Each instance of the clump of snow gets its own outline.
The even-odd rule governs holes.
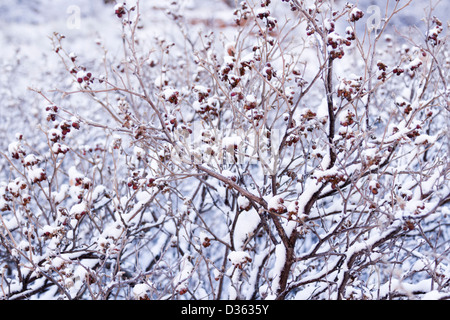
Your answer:
[[[167,85],[168,83],[167,77],[164,72],[163,74],[162,74],[154,80],[154,85],[159,88],[161,88]]]
[[[437,139],[437,136],[431,136],[426,134],[422,134],[417,137],[416,138],[414,142],[417,145],[434,144]]]
[[[286,212],[286,207],[284,204],[284,200],[282,196],[281,195],[277,195],[272,197],[268,200],[267,205],[269,211],[274,212],[280,214]]]
[[[35,169],[30,169],[28,172],[28,176],[30,180],[34,183],[37,183],[42,181],[46,179],[46,174],[45,169],[41,168],[33,168]]]
[[[106,193],[106,187],[102,185],[97,185],[93,191],[92,194],[92,201],[96,202],[100,200]]]
[[[25,156],[23,160],[24,167],[25,166],[33,166],[39,163],[40,160],[39,159],[36,155],[32,154],[28,154],[30,155]]]
[[[75,166],[71,166],[68,171],[69,178],[71,186],[72,185],[74,185],[78,179],[83,179],[84,177],[84,175],[77,170]]]
[[[363,11],[362,11],[356,7],[352,9],[349,15],[350,15],[350,21],[355,22],[353,21],[357,21],[363,17],[364,15]]]
[[[240,195],[238,198],[238,205],[241,211],[242,210],[246,211],[250,210],[251,206],[251,202],[250,201],[247,197],[243,196]]]
[[[335,24],[333,20],[326,18],[328,19],[325,19],[323,24],[325,29],[329,32],[333,32],[335,29]]]
[[[19,159],[19,157],[27,155],[26,154],[25,150],[23,147],[21,142],[19,141],[13,141],[15,142],[11,142],[8,146],[8,150],[12,158],[13,157],[15,159]]]
[[[151,288],[147,283],[139,283],[134,286],[132,292],[133,292],[133,296],[135,300],[148,300],[148,294]]]
[[[229,253],[228,258],[228,259],[232,265],[237,267],[240,269],[242,269],[245,264],[252,261],[251,257],[250,256],[247,252],[243,251],[233,251]]]
[[[419,68],[422,64],[423,63],[421,59],[420,58],[416,58],[410,62],[407,67],[409,70],[413,71]]]
[[[210,89],[209,89],[202,85],[195,85],[193,89],[194,92],[197,93],[200,102],[203,98],[207,97],[209,95]]]
[[[433,191],[435,185],[438,179],[439,179],[442,177],[439,171],[437,169],[434,174],[427,180],[422,182],[421,186],[423,194],[427,194]]]
[[[53,153],[57,154],[62,153],[64,154],[68,152],[70,149],[67,145],[58,143],[54,143],[56,144],[53,144],[52,149]]]
[[[17,178],[9,183],[8,182],[7,188],[10,193],[15,197],[18,197],[22,189],[23,191],[27,186],[26,182],[21,178]]]
[[[278,244],[275,248],[275,263],[272,269],[270,270],[270,274],[273,279],[272,281],[271,288],[272,294],[267,297],[267,299],[272,299],[276,297],[276,294],[280,287],[280,279],[286,260],[286,249],[284,245],[285,244]]]
[[[178,102],[179,91],[175,90],[175,89],[170,87],[166,87],[161,94],[161,96],[164,100],[174,104],[177,104]]]
[[[224,137],[222,140],[222,146],[224,150],[232,154],[234,154],[238,149],[242,142],[242,137],[235,135],[236,136]]]
[[[51,260],[51,264],[54,268],[58,270],[62,268],[64,265],[68,263],[68,261],[67,261],[61,257],[56,257]]]
[[[106,238],[110,238],[116,240],[118,239],[124,234],[125,230],[121,222],[117,221],[114,223],[109,224],[107,227],[106,226],[102,234],[102,237]]]
[[[440,292],[437,290],[432,290],[423,295],[421,299],[424,300],[440,300],[441,298],[448,297],[448,294],[444,292]]]
[[[259,215],[256,210],[251,210],[249,211],[245,211],[241,212],[238,218],[234,231],[234,245],[237,250],[241,250],[244,249],[244,245],[247,238],[253,235],[253,233],[258,226],[261,220]]]
[[[237,174],[229,170],[223,170],[222,173],[223,176],[228,179],[233,180],[231,181],[236,182],[238,177]]]
[[[61,130],[60,130],[56,128],[53,128],[48,131],[48,134],[50,141],[55,142],[59,141],[63,135]]]
[[[42,228],[41,233],[41,235],[46,237],[47,238],[51,238],[56,235],[60,232],[60,228],[58,227],[47,225],[46,225]]]
[[[133,150],[133,152],[135,156],[135,157],[139,159],[144,157],[146,153],[144,149],[140,147],[136,146],[135,146]]]
[[[70,216],[77,218],[75,219],[80,219],[82,216],[86,214],[88,210],[88,206],[86,202],[82,201],[83,202],[73,205],[69,212]]]
[[[194,270],[194,267],[190,260],[191,260],[191,256],[187,254],[185,254],[182,258],[180,265],[180,270],[177,274],[173,279],[173,282],[175,286],[175,290],[181,295],[187,292],[189,285],[189,280],[191,277]]]

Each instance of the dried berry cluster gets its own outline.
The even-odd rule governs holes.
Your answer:
[[[343,174],[339,174],[333,173],[334,174],[329,174],[321,175],[321,176],[317,178],[317,182],[319,183],[323,182],[330,183],[332,189],[336,189],[339,183],[344,182],[347,180]]]
[[[430,30],[429,29],[427,39],[431,44],[432,46],[436,46],[440,44],[441,44],[441,40],[437,37],[442,33],[443,29],[442,23],[438,18],[434,16],[432,19],[432,23],[434,26],[435,27]]]
[[[357,8],[354,8],[350,13],[350,20],[351,22],[355,22],[361,19],[364,15],[363,11]]]
[[[272,213],[281,214],[287,212],[287,209],[284,203],[284,199],[282,197],[278,196],[271,199],[268,204],[269,211]]]
[[[261,3],[261,9],[257,10],[255,14],[257,19],[258,19],[262,20],[265,24],[266,30],[270,31],[269,32],[274,30],[277,24],[277,20],[273,17],[272,18],[270,11],[266,7],[270,4],[270,0],[269,3],[264,3],[266,2]]]
[[[411,103],[403,99],[398,98],[395,102],[395,105],[399,107],[403,107],[404,108],[403,112],[406,114],[409,114],[412,110],[412,108]]]
[[[340,59],[344,56],[344,52],[343,45],[350,46],[351,42],[348,38],[344,38],[340,36],[336,32],[332,31],[334,32],[329,33],[327,37],[327,44],[329,51],[329,52],[331,59]]]
[[[46,113],[47,111],[46,120],[49,121],[54,121],[56,120],[56,116],[58,111],[58,107],[55,105],[50,105],[45,108]]]
[[[245,1],[241,1],[240,3],[241,7],[235,10],[233,14],[237,17],[234,20],[234,21],[238,26],[242,26],[246,24],[251,14],[251,12],[246,2]]]
[[[94,77],[93,79],[92,74],[91,72],[87,72],[84,70],[79,70],[81,71],[77,71],[76,76],[77,82],[81,84],[82,83],[89,84],[93,83]]]
[[[355,115],[353,112],[349,111],[348,111],[345,116],[345,118],[339,123],[344,127],[345,127],[353,125],[355,121],[354,119]]]
[[[52,141],[52,150],[55,155],[67,153],[70,149],[69,147],[61,143],[71,131],[73,129],[80,130],[80,121],[74,117],[70,120],[66,120],[64,119],[57,123],[51,128],[48,130],[48,138],[51,143]],[[45,109],[47,116],[47,121],[52,122],[56,122],[56,118],[58,110],[58,107],[54,105],[49,105]]]
[[[344,98],[349,101],[353,100],[354,97],[361,92],[362,88],[362,77],[354,77],[351,79],[342,79],[337,89],[337,96],[341,98]]]
[[[125,16],[126,10],[126,3],[117,3],[114,8],[114,12],[117,16],[118,18],[122,18],[124,14]]]

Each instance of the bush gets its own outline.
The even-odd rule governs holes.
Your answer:
[[[426,30],[406,30],[403,36],[391,36],[390,21],[412,2],[396,1],[377,30],[366,28],[364,11],[351,4],[332,7],[328,2],[287,0],[280,2],[249,0],[236,5],[234,19],[218,30],[194,33],[177,0],[170,3],[166,17],[182,37],[148,39],[139,6],[120,4],[110,8],[122,26],[123,56],[117,58],[100,44],[98,58],[88,62],[69,50],[70,40],[56,32],[52,38],[54,49],[66,70],[51,77],[60,86],[57,90],[32,89],[41,100],[42,112],[29,121],[41,119],[39,128],[19,133],[4,152],[0,204],[1,216],[0,249],[2,272],[0,293],[4,299],[353,299],[449,298],[449,239],[448,131],[449,107],[447,35],[442,22],[430,13],[425,19]]]

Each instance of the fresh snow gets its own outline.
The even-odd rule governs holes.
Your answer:
[[[307,12],[320,11],[314,24],[328,32],[325,39],[343,46],[346,56],[333,62],[333,101],[337,114],[334,143],[338,156],[332,167],[330,156],[328,101],[323,92],[324,73],[316,71],[326,60],[316,54],[327,51],[318,33],[306,37],[307,20],[296,26],[297,12],[291,12],[287,1],[273,1],[266,8],[258,1],[140,0],[141,20],[133,32],[127,20],[136,0],[105,5],[104,1],[79,0],[70,4],[63,0],[11,1],[0,4],[0,41],[1,151],[0,211],[1,257],[0,298],[14,299],[99,298],[138,299],[156,298],[163,299],[276,299],[288,252],[278,226],[288,239],[296,232],[295,255],[288,281],[292,288],[287,299],[337,299],[336,288],[345,283],[344,298],[388,299],[394,297],[429,300],[449,298],[444,285],[450,274],[449,262],[441,258],[448,250],[448,183],[446,109],[438,110],[448,96],[439,79],[447,77],[445,54],[424,55],[419,47],[439,51],[425,37],[441,32],[431,15],[421,22],[423,7],[408,6],[390,20],[374,54],[374,72],[370,79],[354,45],[345,48],[342,42],[353,31],[360,38],[366,30],[370,0],[358,1],[358,9],[351,4],[338,24],[326,4],[318,6],[311,1],[304,1]],[[175,162],[168,137],[176,141],[183,153],[191,155],[222,178],[210,177],[192,164],[190,158]],[[401,43],[402,23],[426,36],[414,46]],[[152,106],[142,98],[146,93],[164,119],[178,120],[178,126],[167,125],[168,136],[160,130],[160,124]],[[336,90],[353,90],[360,85],[364,96],[353,101],[338,98]],[[376,63],[387,63],[388,80],[400,84],[389,88],[379,81]],[[279,154],[275,153],[285,132],[301,139]],[[370,103],[370,131],[364,122],[368,83],[374,91]],[[267,204],[267,208],[238,193],[234,183]],[[308,213],[304,208],[318,190],[330,195],[319,199]],[[448,4],[442,0],[434,13],[445,23]],[[80,93],[90,87],[83,79],[90,72],[94,75],[94,95]],[[243,15],[250,16],[239,35],[233,21]],[[324,186],[325,178],[344,177],[346,184]],[[221,73],[228,69],[227,77],[240,83],[231,89]],[[56,31],[65,36],[60,44],[49,41]],[[341,126],[350,113],[355,113],[353,125]],[[293,128],[285,126],[295,105]],[[401,76],[391,74],[396,65],[406,70]],[[143,72],[144,86],[134,81],[138,72]],[[79,21],[73,18],[70,9],[80,9]],[[305,121],[304,116],[313,109],[317,116]],[[364,12],[362,21],[349,23],[348,19],[360,16]],[[105,80],[127,90],[110,89]],[[429,78],[422,78],[431,70],[440,72]],[[379,166],[386,158],[391,155],[389,166]],[[367,32],[367,48],[375,35]],[[279,26],[270,31],[268,25],[277,21]],[[274,78],[260,76],[276,70]],[[123,44],[137,46],[136,54]],[[67,59],[63,64],[54,49]],[[254,13],[259,27],[252,27]],[[123,8],[126,13],[121,18],[116,15]],[[206,111],[211,106],[219,117]],[[378,194],[368,192],[380,185]],[[309,93],[297,100],[307,87]],[[403,261],[393,268],[391,261]],[[394,1],[385,10],[392,12]],[[245,2],[251,9],[240,9]],[[317,74],[316,84],[308,87]],[[230,159],[219,158],[226,152]],[[127,37],[136,31],[133,41]],[[189,125],[198,120],[199,127]]]
[[[234,232],[233,238],[235,250],[243,250],[245,242],[248,237],[252,236],[254,231],[258,226],[261,220],[259,214],[253,209],[249,211],[244,211],[240,213],[237,222]]]

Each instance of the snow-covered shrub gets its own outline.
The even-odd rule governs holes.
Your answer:
[[[57,32],[52,37],[55,52],[67,72],[53,76],[57,90],[33,89],[40,102],[39,127],[17,135],[2,154],[0,248],[1,265],[0,295],[6,299],[45,298],[92,299],[382,299],[450,296],[448,145],[449,96],[448,81],[449,54],[445,28],[437,18],[425,18],[428,30],[422,35],[389,36],[389,22],[408,5],[398,1],[389,10],[378,35],[364,27],[364,10],[350,3],[334,7],[324,1],[273,1],[246,0],[233,10],[233,18],[220,30],[196,31],[180,1],[170,1],[166,9],[167,20],[176,32],[152,37],[142,23],[140,7],[120,3],[108,9],[121,30],[122,56],[118,57],[100,43],[96,61],[83,61],[83,53],[72,52],[70,40]]]

